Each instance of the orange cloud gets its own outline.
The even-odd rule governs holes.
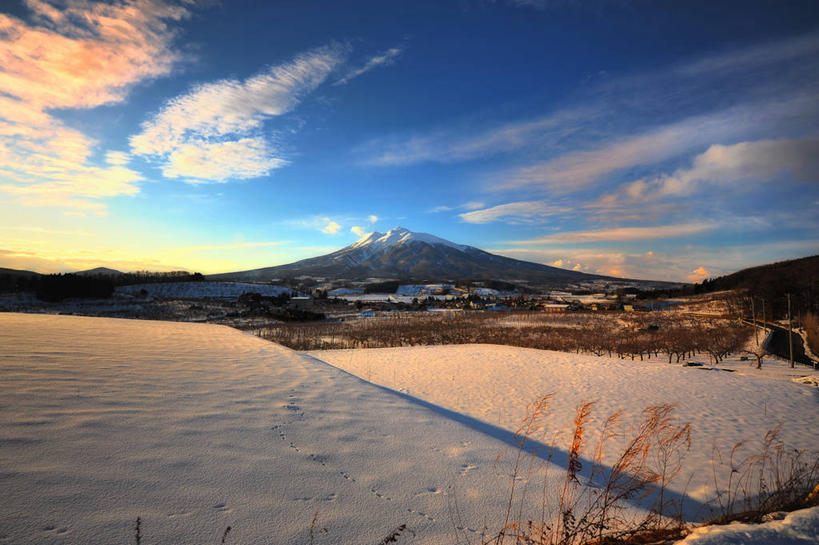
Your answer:
[[[692,283],[696,283],[706,279],[710,277],[710,273],[703,267],[701,266],[694,270],[687,276],[687,280]]]
[[[104,210],[105,205],[97,199],[119,195],[132,195],[138,192],[139,173],[123,166],[127,163],[125,155],[114,156],[116,161],[102,166],[90,162],[96,143],[81,132],[65,126],[50,114],[51,109],[90,108],[124,100],[130,86],[147,78],[159,77],[169,72],[179,57],[169,48],[174,34],[166,22],[185,18],[189,12],[182,7],[157,0],[135,0],[120,5],[78,0],[66,0],[57,7],[43,0],[26,0],[31,15],[30,22],[0,13],[0,125],[0,175],[8,182],[0,186],[0,191],[15,195],[23,205],[50,206],[84,210]]]

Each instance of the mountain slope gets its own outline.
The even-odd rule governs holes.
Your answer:
[[[329,254],[279,266],[208,276],[215,280],[269,281],[275,278],[306,276],[350,280],[364,280],[370,278],[383,278],[418,281],[473,280],[492,280],[523,281],[540,284],[561,284],[607,278],[495,255],[471,246],[460,245],[426,233],[415,233],[400,226],[385,233],[374,232],[366,235],[351,245]]]
[[[32,277],[39,276],[42,274],[33,271],[12,269],[0,267],[0,275],[7,275],[13,277]]]

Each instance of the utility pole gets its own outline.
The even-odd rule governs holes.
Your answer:
[[[755,337],[755,341],[757,346],[759,345],[758,332],[756,319],[754,302],[754,298],[755,297],[751,296],[751,302],[752,318],[754,326]]]
[[[792,328],[791,302],[791,297],[790,293],[787,294],[788,304],[788,308],[789,344],[790,366],[792,368],[794,368],[793,353]]]

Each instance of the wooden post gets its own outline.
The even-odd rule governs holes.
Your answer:
[[[789,344],[789,351],[790,367],[794,368],[793,352],[792,329],[791,301],[790,293],[787,294],[788,302],[788,306]]]

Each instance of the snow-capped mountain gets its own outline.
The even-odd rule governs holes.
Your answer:
[[[320,277],[328,279],[359,280],[374,278],[422,281],[468,280],[520,280],[545,285],[556,285],[574,281],[589,280],[602,277],[509,258],[492,254],[471,246],[457,244],[427,233],[416,233],[402,227],[396,227],[385,233],[374,232],[365,235],[351,245],[329,254],[285,265],[209,276],[210,279],[264,281],[301,276]]]

